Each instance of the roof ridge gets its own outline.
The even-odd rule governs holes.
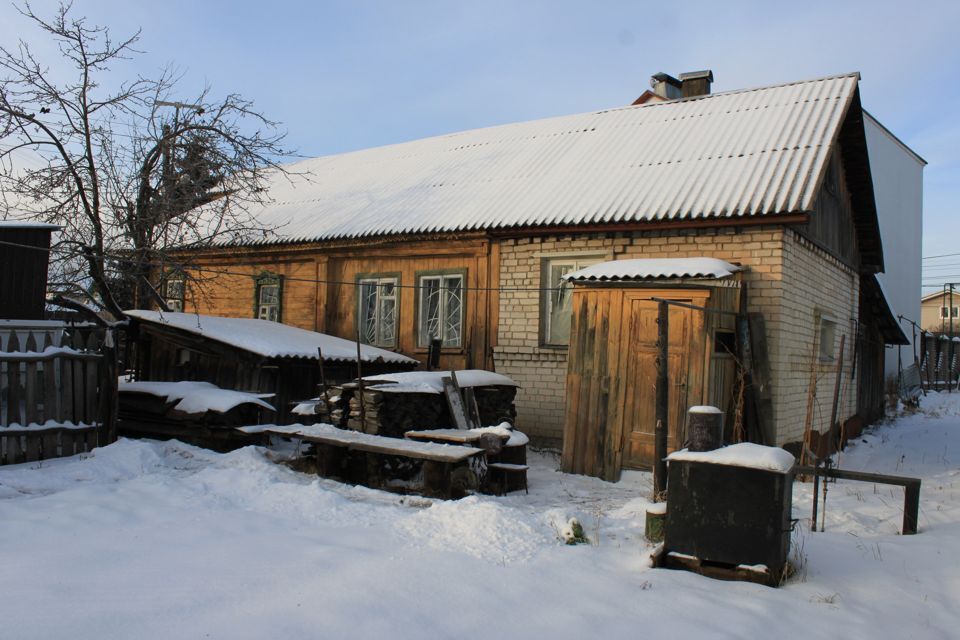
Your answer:
[[[739,94],[832,80],[850,77],[860,78],[860,72],[844,73],[788,82],[772,85],[767,85],[735,89],[722,92],[639,105],[625,105],[579,112],[501,123],[438,134],[331,154],[309,157],[283,166],[292,167],[323,159],[341,157],[415,143],[454,137],[476,132],[556,120],[653,107],[662,107]]]

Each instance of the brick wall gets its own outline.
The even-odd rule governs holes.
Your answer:
[[[543,261],[549,258],[594,255],[603,259],[640,258],[676,258],[700,256],[714,257],[750,267],[743,277],[748,286],[751,310],[762,311],[767,318],[778,317],[783,275],[783,231],[776,227],[759,227],[738,232],[732,228],[667,232],[617,233],[504,240],[501,245],[501,264],[500,285],[505,288],[532,288],[541,286],[541,272]],[[522,387],[517,399],[518,427],[528,433],[540,446],[561,447],[565,398],[566,350],[540,346],[540,322],[541,294],[535,291],[507,291],[501,292],[498,344],[494,351],[497,371],[514,378]],[[778,336],[772,334],[767,342],[772,352],[779,348]]]
[[[768,333],[779,333],[781,341],[777,350],[771,349],[772,366],[778,371],[774,393],[778,440],[780,444],[802,440],[807,410],[811,371],[817,376],[816,397],[813,407],[813,429],[822,432],[827,431],[832,408],[837,362],[820,359],[817,316],[825,316],[836,323],[831,353],[838,354],[841,335],[846,335],[841,397],[843,398],[839,413],[841,420],[856,413],[856,379],[851,379],[853,349],[859,305],[859,277],[856,272],[789,229],[784,235],[783,292],[781,309],[767,321]]]

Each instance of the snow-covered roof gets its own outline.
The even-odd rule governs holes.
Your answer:
[[[162,398],[169,402],[177,402],[173,409],[191,414],[201,414],[209,411],[224,413],[242,404],[253,404],[274,411],[274,407],[261,399],[270,397],[274,394],[254,394],[224,389],[208,382],[187,381],[169,382],[145,381],[120,381],[117,390],[122,393],[143,393]]]
[[[443,387],[442,378],[451,376],[451,371],[416,371],[385,374],[364,377],[364,383],[375,383],[366,388],[396,393],[443,393]],[[469,369],[455,371],[458,385],[462,388],[469,387],[494,386],[519,386],[515,381],[504,375],[484,370]]]
[[[718,259],[705,257],[694,257],[692,258],[645,259],[630,259],[609,261],[589,266],[565,275],[564,279],[571,281],[612,281],[669,278],[726,278],[741,270],[739,266]]]
[[[275,322],[250,318],[232,318],[185,313],[131,310],[124,312],[129,316],[143,321],[166,326],[202,336],[270,358],[297,358],[318,359],[318,347],[322,349],[324,360],[339,361],[357,361],[357,347],[356,342]],[[419,362],[403,355],[368,345],[361,345],[361,359],[365,362],[381,362],[415,364]]]
[[[311,159],[289,165],[290,176],[275,175],[267,187],[267,203],[250,210],[262,225],[275,228],[277,235],[254,243],[293,242],[394,234],[443,232],[521,227],[616,223],[676,219],[750,217],[812,210],[818,181],[828,160],[830,147],[857,92],[857,73],[793,83],[484,128],[337,155]]]

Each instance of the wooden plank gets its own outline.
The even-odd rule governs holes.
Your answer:
[[[441,378],[445,396],[450,413],[456,427],[465,430],[470,428],[462,398],[458,387],[455,383],[455,374],[451,372],[452,376],[445,376]]]
[[[48,432],[40,435],[41,441],[41,459],[45,460],[60,457],[59,444],[60,434],[57,432]]]
[[[62,422],[73,421],[74,417],[73,392],[73,367],[71,362],[63,357],[58,357],[54,362],[54,366],[60,375],[59,384],[57,395],[59,399],[59,411],[58,422]]]
[[[101,403],[98,400],[98,371],[101,365],[101,361],[87,361],[82,364],[85,370],[84,391],[84,422],[88,424],[99,424],[99,419]]]
[[[24,445],[24,462],[33,462],[41,459],[41,445],[42,435],[35,433],[24,435],[23,441]]]
[[[22,420],[20,414],[20,361],[7,362],[7,412],[4,426],[15,424],[22,424]],[[12,351],[19,351],[19,341],[15,332],[12,331],[8,345],[8,349]]]
[[[293,431],[266,429],[269,434],[300,439],[306,442],[317,443],[345,448],[351,451],[360,451],[442,462],[459,462],[482,453],[482,449],[465,446],[456,446],[425,443],[379,436],[366,436],[364,441],[357,441],[348,434],[341,436],[314,435]]]
[[[26,361],[25,366],[24,389],[25,389],[24,410],[25,425],[33,424],[38,422],[38,389],[39,379],[37,374],[38,370],[38,363],[35,361]],[[32,332],[28,337],[25,347],[27,351],[37,351],[37,344]]]
[[[463,389],[464,402],[467,414],[468,423],[474,428],[482,427],[479,410],[476,399],[475,389],[472,387],[468,387]]]

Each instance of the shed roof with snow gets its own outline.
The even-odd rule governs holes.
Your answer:
[[[182,331],[200,336],[268,358],[294,358],[318,360],[318,348],[322,350],[324,360],[357,362],[357,346],[356,342],[271,321],[249,318],[231,318],[188,313],[131,310],[124,313],[141,321]],[[398,353],[367,345],[361,345],[360,350],[362,362],[379,362],[417,365],[418,361]]]

